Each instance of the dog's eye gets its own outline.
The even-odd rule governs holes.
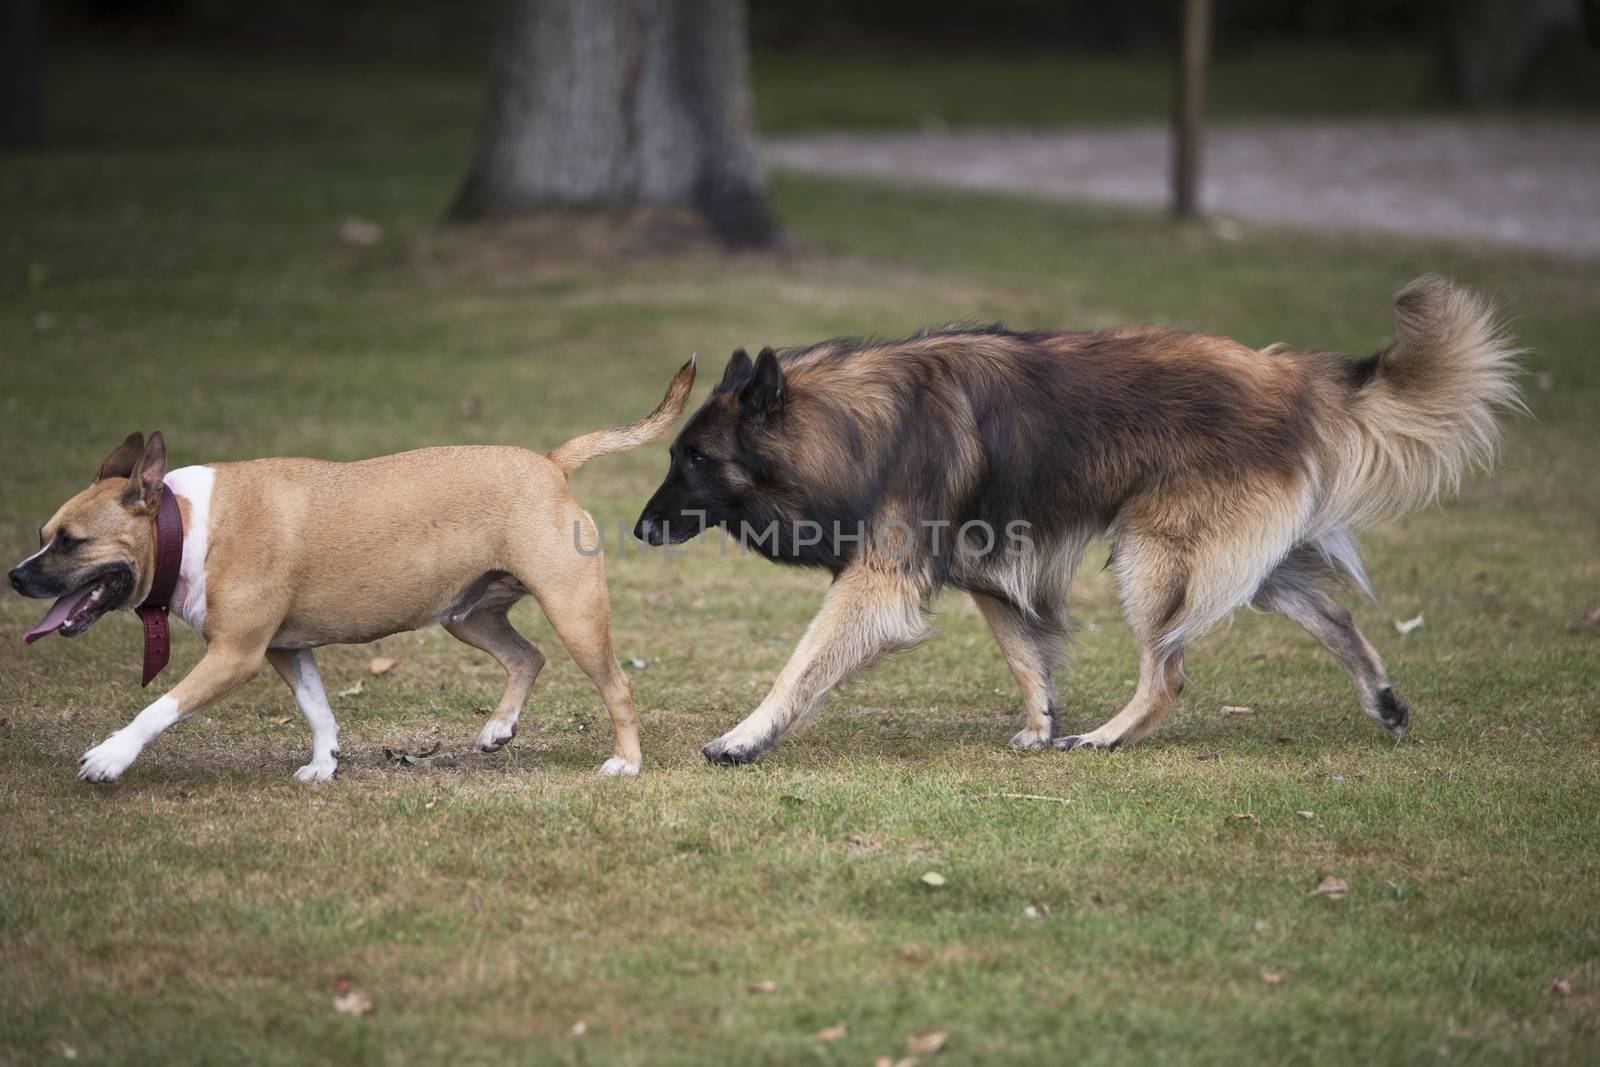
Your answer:
[[[55,540],[58,551],[65,553],[70,553],[83,544],[86,539],[74,536],[64,531],[58,531]]]
[[[692,466],[698,466],[702,464],[705,458],[703,454],[695,449],[691,448],[686,450],[685,455],[685,462]]]

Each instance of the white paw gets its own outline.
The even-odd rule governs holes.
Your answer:
[[[1021,750],[1036,750],[1048,748],[1051,744],[1050,729],[1047,727],[1043,729],[1025,729],[1015,734],[1010,740],[1011,747]]]
[[[337,769],[337,761],[334,757],[330,756],[323,760],[312,759],[313,761],[297,769],[294,773],[295,779],[302,782],[318,782],[332,779]]]
[[[78,775],[80,779],[91,782],[106,783],[115,781],[138,756],[143,746],[120,731],[111,735],[101,744],[90,750],[81,757]]]
[[[641,770],[640,764],[627,762],[620,757],[613,756],[605,761],[598,770],[597,774],[602,777],[633,776],[639,775]]]
[[[485,725],[475,742],[477,749],[484,752],[496,752],[514,737],[516,730],[516,722],[491,719]]]

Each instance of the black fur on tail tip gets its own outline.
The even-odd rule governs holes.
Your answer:
[[[1385,687],[1378,693],[1378,708],[1381,720],[1386,727],[1397,736],[1403,735],[1409,721],[1409,710],[1406,704],[1394,693],[1393,689]]]

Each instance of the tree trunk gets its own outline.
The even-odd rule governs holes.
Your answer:
[[[42,47],[43,43],[42,12],[38,0],[0,0],[0,150],[35,146],[42,140],[43,124]]]
[[[578,208],[625,211],[644,206],[688,208],[703,216],[723,241],[739,245],[765,245],[779,235],[770,213],[753,129],[743,0],[514,0],[493,62],[487,108],[473,162],[450,215],[459,220],[475,220],[549,209]]]

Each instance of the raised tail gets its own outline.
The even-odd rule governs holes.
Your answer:
[[[569,475],[589,460],[600,456],[627,451],[661,439],[669,433],[685,407],[695,379],[696,357],[692,356],[675,374],[662,401],[651,414],[628,425],[594,432],[572,439],[546,454],[564,474]]]
[[[1331,445],[1334,452],[1331,484],[1325,487],[1321,509],[1325,518],[1339,525],[1355,526],[1414,510],[1457,490],[1466,470],[1490,464],[1499,443],[1498,415],[1507,410],[1524,410],[1515,379],[1520,351],[1497,324],[1492,307],[1480,296],[1443,278],[1431,275],[1413,280],[1395,296],[1396,340],[1388,349],[1355,366],[1356,373],[1346,408],[1349,424]]]

